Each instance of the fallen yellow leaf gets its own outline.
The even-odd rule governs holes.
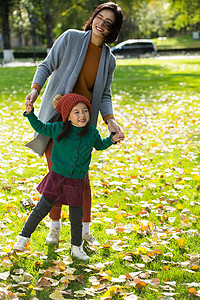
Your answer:
[[[50,298],[54,300],[64,300],[65,299],[62,295],[57,289],[55,292],[49,295]]]
[[[178,245],[179,247],[183,247],[184,245],[185,239],[181,238],[178,240]]]
[[[190,295],[196,295],[197,293],[198,292],[194,289],[196,288],[189,288],[188,291]]]
[[[182,204],[178,204],[176,205],[177,209],[182,210],[183,208]]]

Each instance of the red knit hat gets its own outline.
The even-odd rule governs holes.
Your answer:
[[[70,93],[65,95],[60,98],[56,105],[56,110],[61,114],[63,123],[65,123],[73,107],[77,105],[79,103],[85,103],[87,106],[89,110],[90,113],[91,111],[91,105],[88,99],[81,95],[74,93]]]

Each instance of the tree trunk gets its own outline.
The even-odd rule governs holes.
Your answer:
[[[5,50],[10,49],[11,49],[10,34],[9,18],[10,2],[9,0],[3,0],[1,4],[2,5],[1,9],[2,17],[2,29],[3,41],[3,45]]]
[[[47,45],[47,49],[50,49],[52,47],[53,43],[53,33],[52,35],[53,27],[53,17],[51,13],[50,12],[46,12],[45,16],[46,32]]]
[[[11,62],[14,60],[14,56],[12,51],[11,49],[10,32],[9,17],[11,2],[10,0],[3,0],[1,3],[1,8],[2,26],[3,45],[4,50],[3,51],[4,62],[7,63]]]

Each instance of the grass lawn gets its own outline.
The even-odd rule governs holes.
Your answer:
[[[160,49],[167,49],[172,48],[172,49],[191,48],[200,48],[200,39],[193,39],[192,34],[189,34],[185,35],[181,35],[176,37],[164,38],[158,39],[160,38],[154,39],[154,41],[159,50]]]
[[[47,172],[45,159],[34,154],[23,145],[32,138],[32,129],[22,115],[24,108],[24,99],[29,90],[35,67],[19,68],[0,68],[0,113],[1,117],[0,160],[0,299],[40,300],[53,299],[123,299],[127,300],[142,299],[148,300],[163,299],[198,299],[200,295],[200,273],[199,269],[200,247],[200,193],[200,145],[199,141],[200,135],[200,96],[200,59],[172,59],[168,60],[156,59],[129,59],[117,61],[117,66],[112,87],[113,99],[116,117],[126,136],[125,141],[102,152],[94,152],[90,170],[90,176],[93,196],[92,209],[92,231],[102,245],[95,249],[85,244],[90,259],[89,264],[70,258],[70,230],[67,207],[63,207],[62,216],[62,226],[60,244],[54,247],[46,245],[45,240],[49,226],[49,216],[42,222],[32,236],[31,241],[24,253],[14,252],[12,246],[28,215],[40,197],[35,188]],[[108,134],[106,127],[100,119],[97,127],[104,137]],[[39,108],[40,99],[36,105],[36,114]]]

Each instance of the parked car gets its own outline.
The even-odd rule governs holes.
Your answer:
[[[122,42],[115,46],[111,48],[112,53],[116,56],[133,57],[147,57],[154,56],[157,54],[157,50],[155,45],[153,41],[148,39],[130,39],[123,42]]]

